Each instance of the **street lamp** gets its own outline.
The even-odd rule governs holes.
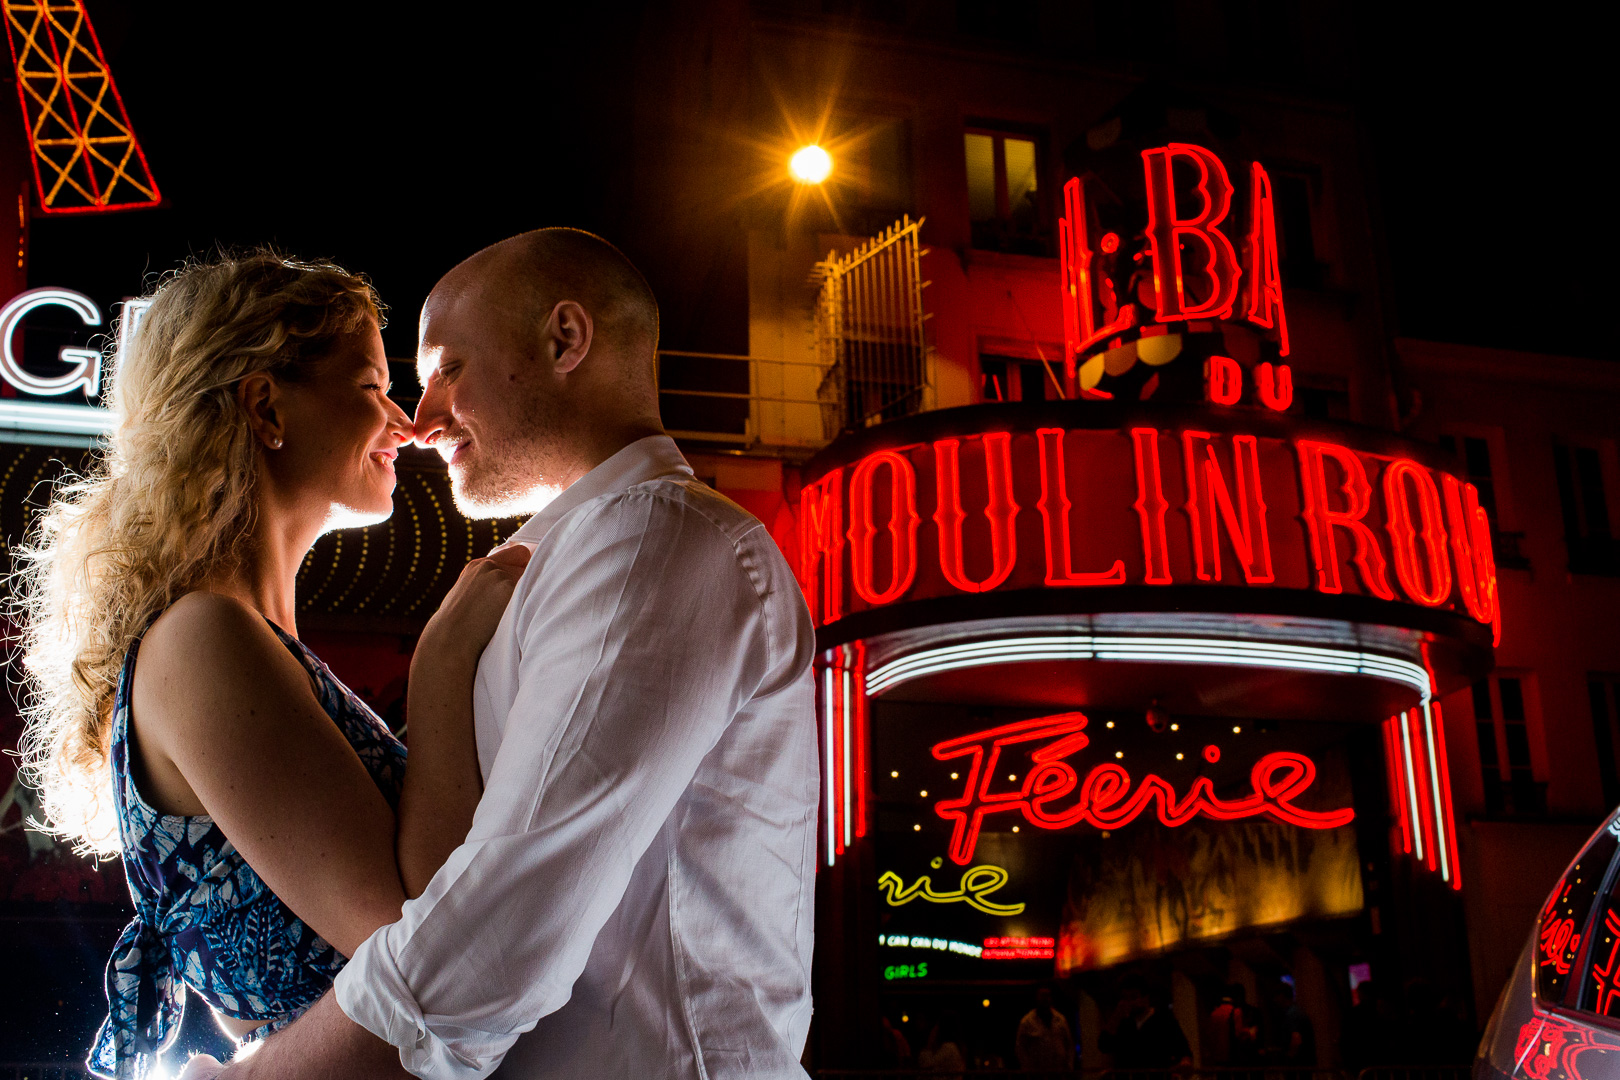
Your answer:
[[[830,155],[818,145],[812,144],[801,148],[792,155],[789,162],[789,169],[794,179],[801,183],[814,185],[822,183],[830,174],[833,164]]]

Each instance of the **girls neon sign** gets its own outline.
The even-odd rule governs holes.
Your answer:
[[[955,435],[878,450],[826,472],[800,491],[800,579],[817,626],[900,602],[1030,588],[1102,588],[1124,585],[1215,585],[1311,591],[1452,610],[1500,630],[1490,523],[1471,484],[1403,453],[1372,452],[1335,439],[1279,436],[1258,431],[1207,429],[1207,419],[1178,426],[1128,426],[1116,429],[1043,427]]]
[[[1133,790],[1130,774],[1120,765],[1106,762],[1090,769],[1083,780],[1068,759],[1089,744],[1085,714],[1073,712],[1015,722],[937,743],[931,750],[935,760],[968,759],[962,795],[936,803],[936,814],[954,824],[949,849],[950,859],[961,866],[971,862],[985,818],[994,814],[1019,814],[1028,825],[1055,831],[1086,823],[1100,829],[1115,829],[1134,821],[1152,806],[1164,826],[1181,826],[1199,816],[1224,821],[1261,817],[1309,829],[1333,829],[1350,823],[1356,815],[1351,807],[1319,812],[1299,808],[1293,802],[1310,788],[1317,774],[1314,762],[1303,754],[1283,750],[1263,755],[1250,770],[1251,793],[1232,800],[1216,797],[1210,777],[1198,776],[1180,796],[1171,783],[1154,774],[1145,774]],[[1003,751],[1011,747],[1025,748],[1032,764],[1017,781],[998,787]],[[1044,744],[1028,751],[1028,743]]]

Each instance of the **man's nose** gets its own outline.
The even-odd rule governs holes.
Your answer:
[[[417,406],[414,421],[414,438],[417,445],[423,448],[431,448],[439,436],[443,434],[448,422],[448,412],[444,407],[436,390],[430,389],[425,391]]]

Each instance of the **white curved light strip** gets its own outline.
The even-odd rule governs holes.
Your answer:
[[[1394,657],[1356,651],[1228,639],[1072,634],[1029,636],[946,645],[916,652],[879,666],[867,676],[867,691],[874,695],[913,679],[958,669],[995,664],[1067,659],[1210,664],[1303,670],[1376,677],[1413,687],[1426,705],[1429,699],[1429,675],[1420,665]]]
[[[0,400],[0,430],[28,432],[45,432],[92,436],[102,436],[108,434],[114,426],[114,414],[110,409],[92,406],[52,404],[13,400]]]

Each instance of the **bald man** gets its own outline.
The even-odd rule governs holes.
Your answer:
[[[399,920],[372,933],[339,977],[333,994],[222,1075],[229,1077],[415,1077],[614,1078],[796,1078],[809,1023],[818,770],[810,668],[815,637],[789,566],[757,519],[700,483],[660,423],[654,370],[658,308],[641,274],[606,241],[578,230],[545,229],[484,249],[445,276],[426,300],[419,329],[417,440],[446,457],[457,505],[471,516],[533,515],[512,539],[533,553],[479,669],[474,694],[478,763],[485,785],[470,834]]]

